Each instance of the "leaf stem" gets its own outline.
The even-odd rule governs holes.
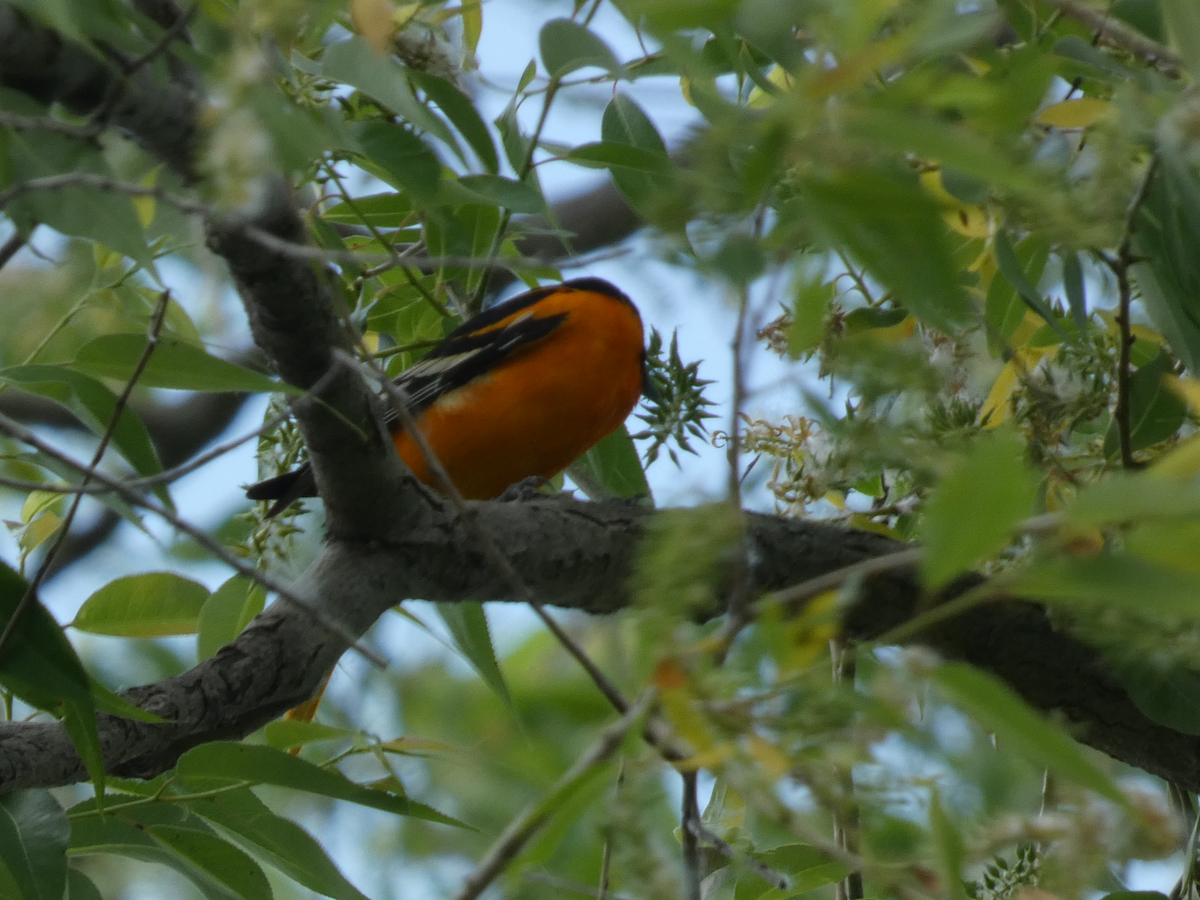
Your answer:
[[[1132,373],[1130,355],[1134,341],[1131,322],[1132,288],[1129,276],[1130,267],[1138,261],[1132,248],[1138,213],[1145,200],[1157,170],[1157,157],[1152,155],[1127,209],[1122,239],[1115,256],[1103,253],[1102,258],[1116,277],[1118,288],[1119,310],[1116,318],[1119,330],[1119,341],[1116,377],[1117,396],[1113,415],[1117,430],[1122,466],[1130,471],[1144,466],[1133,457],[1130,397]]]

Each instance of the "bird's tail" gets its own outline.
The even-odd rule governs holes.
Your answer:
[[[253,500],[272,500],[276,501],[267,512],[267,517],[273,517],[286,509],[299,498],[317,496],[315,479],[310,465],[306,463],[297,469],[252,485],[245,490],[247,498]]]

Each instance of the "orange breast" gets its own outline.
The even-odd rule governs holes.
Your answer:
[[[592,291],[562,291],[539,303],[535,310],[540,317],[566,312],[569,316],[553,333],[501,364],[497,369],[442,397],[422,413],[416,423],[462,495],[469,499],[492,499],[516,482],[531,476],[553,477],[624,422],[639,398],[642,385],[642,325],[636,311],[627,303]],[[405,432],[394,433],[396,449],[417,478],[428,484],[435,483],[418,448]]]

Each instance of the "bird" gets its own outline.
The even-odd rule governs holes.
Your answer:
[[[416,426],[463,499],[494,500],[513,485],[531,478],[548,479],[560,473],[592,446],[622,425],[644,392],[653,390],[648,374],[641,317],[630,298],[604,279],[586,277],[534,289],[499,303],[462,323],[424,357],[394,380],[406,396]],[[275,516],[303,497],[318,496],[310,464],[247,487],[248,499],[274,501],[266,516]],[[437,490],[440,485],[418,445],[393,411],[385,420],[397,452],[416,478]]]

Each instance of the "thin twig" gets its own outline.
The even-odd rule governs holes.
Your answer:
[[[80,125],[69,123],[51,116],[26,116],[5,111],[0,113],[0,127],[10,128],[15,131],[43,131],[77,139],[88,139],[94,137],[104,129],[100,124],[86,124]]]
[[[596,900],[608,900],[609,895],[612,846],[611,834],[606,834],[602,850],[601,863],[596,896]],[[624,785],[625,777],[625,763],[623,758],[618,765],[615,787],[615,791],[618,795]]]
[[[83,472],[83,485],[87,483],[101,462],[133,391],[158,343],[159,335],[170,300],[170,291],[164,291],[160,295],[149,321],[147,332],[147,343],[115,404],[107,426],[93,455],[92,461]],[[0,655],[11,640],[22,618],[35,602],[37,593],[45,578],[58,552],[64,544],[83,498],[82,494],[76,493],[73,498],[66,514],[60,525],[54,541],[46,553],[17,606],[0,634]]]
[[[450,312],[412,274],[410,266],[403,255],[399,253],[391,242],[386,239],[368,217],[361,213],[354,199],[344,186],[333,164],[326,164],[326,168],[338,190],[343,202],[352,213],[358,217],[376,242],[386,250],[390,258],[392,266],[399,268],[410,285],[419,292],[424,300],[443,318],[450,318]]]
[[[610,881],[611,847],[611,842],[606,839],[603,844],[600,871],[596,896],[596,900],[607,900]]]
[[[118,481],[98,471],[91,471],[91,478],[102,483],[131,505],[144,509],[161,518],[177,530],[189,536],[215,557],[236,571],[278,595],[280,599],[305,612],[316,622],[345,641],[350,647],[379,668],[387,668],[386,660],[361,644],[356,636],[343,625],[272,577],[241,559],[205,532]],[[21,442],[29,445],[77,471],[86,472],[87,468],[37,436],[29,429],[0,412],[0,431]]]
[[[785,890],[791,885],[787,876],[753,857],[739,851],[705,826],[701,820],[695,818],[686,827],[690,828],[698,840],[712,847],[716,852],[748,869],[772,886],[780,890]]]
[[[191,18],[198,9],[198,4],[193,4],[186,14],[181,13],[179,17],[167,27],[159,38],[147,51],[137,58],[129,60],[114,48],[108,48],[108,56],[119,68],[113,72],[100,103],[93,110],[83,128],[88,132],[96,134],[108,127],[108,117],[114,112],[129,82],[129,78],[168,49],[171,42],[181,35],[186,42],[190,43],[190,39],[184,32]]]
[[[327,386],[337,370],[332,368],[324,374],[303,394],[291,399],[287,409],[274,416],[252,431],[193,458],[187,462],[154,475],[124,479],[118,482],[125,488],[138,491],[173,482],[231,451],[243,444],[270,431],[291,418],[297,405],[311,400]],[[111,494],[114,490],[105,484],[47,484],[12,479],[0,476],[0,485],[21,490],[36,490],[48,493],[71,494]]]
[[[923,551],[919,548],[906,548],[882,556],[874,557],[823,574],[777,592],[767,600],[771,603],[785,605],[790,613],[795,613],[794,607],[824,592],[838,588],[849,581],[910,567],[919,562]]]
[[[516,173],[518,181],[523,182],[534,167],[534,157],[553,102],[562,84],[561,78],[556,75],[551,75],[543,100],[543,105],[537,122],[529,140],[528,150],[520,168]],[[506,207],[503,212],[494,238],[489,249],[488,257],[493,259],[497,257],[505,239],[512,216],[512,210]],[[470,312],[475,313],[480,311],[490,280],[490,269],[481,280],[470,303]],[[583,6],[577,6],[571,18],[574,18]],[[595,10],[587,14],[585,21],[589,21]]]
[[[1130,355],[1134,340],[1131,321],[1132,289],[1129,274],[1130,269],[1137,260],[1132,248],[1138,214],[1144,202],[1157,171],[1157,157],[1151,157],[1126,211],[1123,235],[1115,257],[1104,253],[1102,257],[1116,278],[1118,286],[1119,310],[1116,318],[1119,328],[1118,360],[1116,373],[1117,395],[1113,416],[1116,425],[1122,464],[1125,469],[1137,469],[1143,466],[1133,457],[1130,396],[1132,375]]]
[[[16,232],[8,239],[0,249],[0,268],[3,268],[28,242],[30,236]]]
[[[858,805],[854,793],[853,771],[849,769],[840,769],[839,780],[846,799],[844,808],[835,808],[833,814],[833,826],[834,840],[849,853],[858,853],[858,834],[860,826]],[[856,669],[853,645],[837,639],[830,641],[833,682],[848,683],[853,688]],[[835,887],[835,900],[863,900],[863,878],[861,870],[852,870]]]
[[[748,289],[743,287],[738,296],[738,313],[731,347],[733,358],[733,393],[729,435],[726,448],[727,458],[727,503],[740,514],[742,509],[740,466],[741,447],[739,425],[745,400],[745,365],[744,350],[746,323],[749,304]],[[732,566],[732,579],[727,605],[726,620],[715,642],[720,654],[726,652],[742,629],[751,621],[749,575],[749,547],[743,530]]]
[[[465,881],[455,900],[474,900],[489,886],[518,854],[537,831],[553,814],[560,800],[570,793],[593,768],[609,759],[620,747],[629,731],[643,715],[654,700],[655,693],[652,689],[644,692],[616,722],[606,728],[597,740],[554,785],[540,802],[530,807],[512,820]]]
[[[1173,50],[1139,32],[1112,16],[1108,9],[1099,8],[1080,0],[1045,0],[1049,5],[1054,7],[1063,14],[1080,22],[1098,34],[1101,42],[1127,51],[1147,63],[1151,64],[1170,77],[1178,77],[1182,66],[1182,60]]]
[[[683,783],[681,821],[681,840],[683,861],[684,894],[685,900],[701,900],[701,884],[703,877],[701,870],[701,861],[697,838],[693,825],[700,820],[697,793],[697,776],[694,770],[680,772]]]
[[[187,28],[199,7],[197,3],[193,3],[187,10],[181,11],[179,16],[166,28],[155,43],[143,54],[128,65],[124,74],[129,75],[146,65],[165,52],[174,41],[178,38],[189,44],[191,40],[187,33]]]
[[[1116,319],[1119,327],[1119,344],[1116,376],[1117,386],[1117,396],[1113,414],[1117,429],[1118,440],[1122,464],[1125,469],[1139,468],[1141,464],[1133,457],[1130,401],[1131,383],[1131,349],[1134,339],[1132,335],[1130,318],[1132,294],[1127,265],[1118,260],[1113,269],[1118,285],[1119,308]]]

